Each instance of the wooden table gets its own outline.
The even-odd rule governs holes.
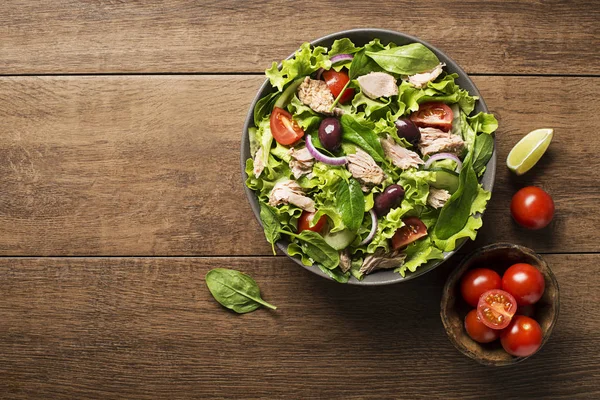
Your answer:
[[[7,0],[0,7],[0,399],[10,399],[358,398],[446,398],[600,398],[600,233],[599,133],[600,95],[600,4],[596,1],[481,1],[293,2],[289,1],[81,0],[30,1]],[[395,286],[367,288],[340,285],[318,278],[281,255],[273,257],[246,200],[239,172],[240,136],[245,115],[271,61],[283,59],[302,42],[339,30],[367,26],[392,29],[416,35],[444,50],[467,70],[501,124],[497,134],[499,165],[493,196],[479,237],[450,262],[418,280]],[[561,288],[561,315],[551,339],[540,353],[520,365],[501,369],[485,368],[461,355],[447,339],[438,314],[443,281],[465,252],[498,240],[522,244],[542,253],[556,274]],[[210,296],[203,275],[213,267],[230,267],[250,273],[260,284],[264,298],[280,307],[274,313],[263,309],[238,316],[221,308]],[[537,232],[523,230],[512,222],[509,211],[510,196],[520,187],[532,184],[545,188],[554,198],[558,212],[550,228]],[[554,142],[538,166],[524,177],[514,178],[503,165],[508,151],[522,135],[537,127],[555,127]]]

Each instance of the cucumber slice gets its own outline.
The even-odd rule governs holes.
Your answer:
[[[326,243],[336,250],[342,250],[349,246],[352,243],[356,236],[356,234],[348,229],[343,230],[338,232],[326,232],[323,236]]]
[[[436,188],[440,189],[444,189],[453,194],[458,189],[459,183],[459,175],[457,172],[444,168],[434,168],[430,171],[436,173],[436,181],[431,183],[430,185]]]
[[[285,109],[291,100],[300,84],[304,81],[305,77],[303,76],[298,78],[289,84],[289,85],[278,98],[274,105],[274,108],[278,108]]]

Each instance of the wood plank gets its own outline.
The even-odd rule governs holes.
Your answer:
[[[560,399],[597,398],[600,394],[600,361],[597,350],[600,345],[600,310],[593,306],[600,280],[597,271],[600,255],[550,255],[546,257],[561,286],[561,314],[552,337],[541,352],[525,362],[510,368],[485,368],[461,355],[447,339],[438,315],[442,286],[453,265],[444,266],[414,281],[397,286],[363,288],[340,285],[319,278],[282,257],[242,258],[136,258],[0,259],[0,354],[0,392],[6,398],[83,399],[292,398],[459,398],[470,399],[491,398],[499,390],[505,398],[545,398]],[[239,316],[221,308],[211,297],[204,283],[204,274],[213,267],[233,267],[251,274],[261,286],[263,297],[279,307],[277,311],[262,310]]]
[[[190,1],[185,0],[115,1],[101,0],[89,1],[59,0],[34,2],[20,1],[4,2],[0,10],[0,74],[91,73],[134,72],[259,72],[294,51],[301,43],[340,30],[373,26],[405,32],[420,37],[445,51],[470,73],[507,73],[600,74],[599,11],[596,0],[537,1],[487,1],[438,0],[425,2],[401,1],[372,3],[357,0],[347,1],[341,6],[325,2],[263,0],[248,2],[229,0]]]
[[[106,77],[23,77],[0,78],[0,255],[267,255],[271,252],[247,203],[240,178],[239,153],[241,130],[247,109],[263,78],[253,76],[112,76]],[[498,133],[499,161],[496,184],[479,243],[509,241],[525,244],[541,252],[598,252],[598,239],[600,187],[595,180],[600,142],[593,116],[600,113],[600,79],[582,78],[476,77],[475,81],[491,109],[498,116],[501,126]],[[528,184],[541,185],[554,197],[558,209],[551,228],[536,232],[521,230],[511,220],[509,209],[510,198],[517,189]],[[512,177],[503,164],[509,150],[524,133],[541,126],[555,127],[554,143],[538,166],[522,178]]]

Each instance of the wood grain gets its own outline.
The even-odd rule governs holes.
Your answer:
[[[422,2],[407,1],[367,2],[356,0],[341,2],[201,0],[151,0],[147,1],[87,0],[30,1],[12,0],[0,5],[0,74],[152,72],[259,72],[293,52],[302,42],[341,30],[363,27],[388,28],[417,36],[444,50],[470,73],[600,74],[599,28],[600,8],[594,0],[479,1],[441,0]]]
[[[4,255],[269,255],[271,251],[246,201],[240,176],[239,153],[241,131],[246,111],[263,78],[251,76],[113,76],[109,77],[24,77],[0,79],[0,251]],[[497,180],[490,205],[485,215],[483,232],[478,239],[479,244],[508,241],[526,245],[540,252],[590,252],[598,250],[598,239],[600,187],[595,180],[600,141],[594,116],[600,114],[600,78],[524,77],[476,77],[475,81],[491,109],[501,122],[497,137],[499,151]],[[544,187],[555,199],[557,210],[555,220],[549,228],[534,232],[518,228],[511,220],[509,212],[510,197],[519,188],[530,183]],[[520,179],[510,175],[503,163],[509,150],[527,131],[544,126],[555,127],[555,137],[549,151],[536,168]]]
[[[364,288],[341,285],[318,278],[283,257],[241,258],[138,258],[0,259],[0,375],[1,398],[89,399],[294,398],[350,398],[461,399],[500,398],[533,398],[571,399],[598,398],[600,370],[598,321],[600,312],[593,302],[581,302],[581,298],[595,298],[600,279],[596,273],[600,255],[550,255],[546,257],[561,286],[561,314],[553,335],[539,354],[511,368],[486,368],[461,355],[449,341],[440,322],[439,307],[443,282],[454,265],[448,265],[414,281],[397,286]],[[251,274],[261,286],[263,297],[279,307],[275,313],[264,309],[238,316],[222,308],[211,297],[202,278],[213,267],[233,267]]]

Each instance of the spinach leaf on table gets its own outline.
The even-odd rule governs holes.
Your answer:
[[[336,206],[342,217],[342,220],[347,229],[356,232],[360,227],[364,218],[365,206],[364,196],[359,183],[355,179],[351,178],[348,181],[341,179],[338,185],[335,198]]]
[[[362,124],[354,117],[348,114],[343,114],[340,119],[343,130],[342,139],[348,141],[357,145],[370,155],[375,161],[384,162],[384,154],[380,143],[377,137],[369,127]]]
[[[401,75],[411,75],[428,71],[434,68],[439,64],[439,60],[434,53],[421,43],[412,43],[407,45],[390,48],[378,51],[365,51],[365,54],[376,62],[380,67],[389,72]]]
[[[264,301],[260,295],[260,290],[256,282],[249,276],[238,271],[221,268],[217,268],[209,271],[206,275],[205,280],[210,292],[213,296],[221,305],[238,313],[246,313],[251,312],[262,306],[272,309],[276,309],[276,307]]]

